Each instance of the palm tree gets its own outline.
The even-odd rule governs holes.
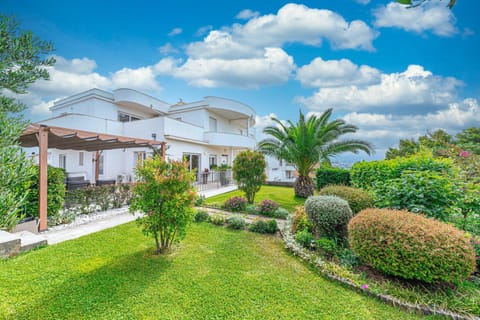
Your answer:
[[[314,184],[309,175],[316,164],[324,162],[330,162],[329,158],[344,152],[349,152],[358,153],[358,151],[363,151],[370,155],[373,151],[373,146],[369,143],[362,140],[351,139],[339,140],[340,136],[348,133],[352,133],[356,132],[358,128],[352,125],[346,124],[344,120],[338,119],[330,121],[332,109],[328,109],[319,116],[313,115],[306,119],[301,110],[299,122],[295,124],[290,121],[285,125],[279,120],[275,118],[271,119],[278,125],[268,126],[262,131],[272,137],[263,140],[258,143],[258,148],[260,152],[294,164],[299,175],[295,183],[295,196],[307,197],[314,194]]]

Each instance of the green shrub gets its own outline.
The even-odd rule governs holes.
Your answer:
[[[254,214],[254,215],[258,214],[257,207],[256,205],[251,204],[247,204],[246,207],[245,211],[249,214]]]
[[[311,248],[312,246],[312,242],[314,241],[314,237],[312,233],[307,230],[303,230],[298,232],[295,234],[295,241],[301,245],[306,248]]]
[[[209,217],[209,219],[212,224],[219,225],[224,225],[226,220],[225,216],[221,214],[214,214]]]
[[[472,273],[475,267],[475,257],[473,248],[465,234],[454,227],[445,223],[407,212],[388,209],[365,209],[356,215],[350,222],[348,226],[349,236],[349,243],[353,251],[367,264],[385,273],[409,279],[421,280],[429,283],[445,281],[449,282],[464,279]]]
[[[224,206],[225,209],[232,212],[237,212],[244,211],[246,210],[247,200],[242,197],[237,196],[229,198],[225,201]]]
[[[346,248],[343,248],[337,252],[337,257],[339,261],[340,264],[349,267],[354,267],[360,265],[360,260],[358,256],[350,249]]]
[[[265,199],[259,203],[257,210],[262,215],[269,216],[273,216],[274,212],[279,208],[278,202],[277,204],[276,202],[271,200]]]
[[[205,196],[203,195],[197,195],[195,201],[194,205],[196,206],[200,206],[204,204],[206,200]]]
[[[350,186],[350,170],[346,169],[322,166],[316,170],[316,183],[317,191],[328,185],[341,185]]]
[[[239,153],[236,156],[233,163],[233,177],[237,183],[238,189],[244,192],[248,203],[253,204],[256,193],[260,190],[261,186],[266,180],[265,167],[266,169],[266,162],[263,154],[256,151],[247,150]]]
[[[200,223],[208,220],[209,216],[208,212],[204,210],[197,210],[196,214],[195,215],[194,221],[198,223]]]
[[[337,239],[341,241],[345,240],[347,235],[346,231],[347,225],[353,215],[347,201],[335,196],[312,196],[307,199],[305,203],[305,210],[308,217],[313,223],[315,230],[322,235],[332,239]]]
[[[290,213],[289,212],[287,209],[280,207],[275,210],[275,211],[272,216],[275,218],[284,219],[286,219]]]
[[[373,207],[373,200],[369,194],[369,193],[361,189],[357,188],[339,185],[328,185],[320,190],[318,194],[323,195],[337,196],[347,201],[354,215],[364,209]]]
[[[275,219],[268,220],[256,219],[249,225],[248,230],[250,231],[260,233],[269,233],[273,234],[274,232],[275,234],[278,229],[278,227]]]
[[[405,158],[397,158],[389,160],[383,160],[367,162],[364,161],[355,163],[352,167],[350,171],[352,185],[366,190],[374,188],[375,184],[379,182],[385,182],[394,179],[399,178],[404,170],[419,171],[426,171],[450,174],[452,170],[452,161],[448,159],[439,159],[424,155],[416,155]]]
[[[58,215],[60,209],[64,208],[66,190],[65,183],[65,173],[64,169],[48,166],[48,180],[47,195],[48,201],[47,208],[48,216],[54,220],[54,216]],[[25,215],[30,216],[39,217],[39,170],[38,166],[34,166],[30,186],[30,192],[29,192],[26,200]]]
[[[229,216],[226,221],[227,223],[227,227],[233,229],[241,230],[245,229],[245,225],[246,225],[245,219],[239,216],[237,216],[231,215],[233,216]]]
[[[315,240],[315,246],[318,251],[323,255],[328,258],[332,258],[335,254],[337,250],[337,245],[334,240],[326,238],[321,238],[317,240]]]
[[[313,232],[313,225],[311,221],[308,218],[305,211],[305,207],[303,206],[297,206],[294,213],[293,217],[292,226],[292,233],[295,234],[300,231],[307,230],[311,232],[312,230]]]
[[[411,212],[417,213],[421,213],[428,217],[433,217],[443,221],[447,220],[449,211],[454,205],[459,195],[456,186],[452,182],[450,177],[435,172],[423,171],[413,171],[405,170],[398,179],[394,179],[382,183],[378,182],[375,188],[377,196],[377,200],[376,205],[381,208],[406,209]]]

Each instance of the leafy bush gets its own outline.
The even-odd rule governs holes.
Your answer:
[[[332,258],[335,254],[337,250],[337,245],[334,240],[326,238],[321,238],[317,240],[315,240],[315,246],[318,251],[323,255],[328,258]]]
[[[475,257],[473,248],[465,234],[454,227],[445,223],[407,212],[388,209],[365,209],[354,217],[348,225],[349,237],[349,243],[353,251],[367,264],[385,273],[409,279],[421,280],[429,283],[444,281],[449,282],[463,279],[469,276],[475,268]]]
[[[260,233],[271,233],[271,234],[275,233],[278,229],[278,227],[275,219],[267,220],[256,219],[249,225],[248,230],[250,231]]]
[[[224,225],[226,220],[225,216],[221,214],[215,214],[211,216],[210,215],[209,219],[212,224],[219,225]]]
[[[354,215],[364,209],[373,207],[373,200],[369,194],[365,191],[361,189],[357,188],[339,185],[329,185],[320,190],[318,194],[323,195],[337,196],[347,201]]]
[[[229,211],[236,212],[245,211],[246,209],[247,201],[245,198],[236,196],[230,198],[226,200],[224,204],[224,208]]]
[[[345,241],[347,234],[346,229],[349,221],[353,215],[347,201],[335,196],[312,196],[307,199],[305,203],[305,210],[308,217],[313,223],[315,229],[322,235],[332,239],[337,239],[340,241]]]
[[[269,216],[273,216],[274,212],[279,208],[278,202],[277,204],[276,202],[271,200],[265,199],[259,203],[257,210],[262,215]]]
[[[312,244],[313,240],[314,242],[314,237],[312,233],[307,230],[303,230],[301,231],[300,231],[295,234],[295,238],[296,242],[306,248],[311,248]]]
[[[156,155],[155,158],[147,159],[135,169],[136,175],[139,181],[135,186],[134,191],[134,196],[131,202],[130,212],[140,211],[146,214],[137,219],[137,224],[142,227],[143,234],[154,236],[156,247],[156,254],[168,252],[174,243],[185,237],[188,224],[193,221],[194,217],[193,210],[191,210],[195,200],[195,193],[192,189],[192,184],[194,180],[194,174],[187,169],[185,163],[178,161],[165,161]]]
[[[238,153],[233,162],[233,177],[236,181],[239,189],[243,191],[249,204],[254,204],[255,195],[260,189],[262,184],[266,181],[266,173],[265,175],[266,162],[264,156],[260,152],[247,150]]]
[[[360,260],[358,256],[350,249],[346,248],[344,248],[338,252],[337,253],[337,257],[339,261],[340,264],[349,267],[354,267],[359,265],[360,264]]]
[[[60,211],[57,215],[49,216],[47,217],[48,221],[48,223],[47,221],[48,226],[54,226],[62,224],[68,224],[74,221],[76,221],[75,220],[77,216],[75,211],[65,210],[64,211]]]
[[[204,204],[206,200],[205,196],[203,195],[197,195],[195,201],[194,205],[196,206],[200,206]]]
[[[273,217],[276,218],[282,219],[286,219],[290,213],[289,212],[287,209],[280,207],[273,213]]]
[[[300,231],[307,230],[311,232],[312,230],[313,232],[313,225],[311,221],[309,220],[305,211],[305,207],[303,206],[297,206],[294,213],[293,217],[292,226],[292,233],[295,234]]]
[[[246,222],[245,219],[239,216],[237,216],[231,215],[233,216],[229,216],[226,221],[227,223],[227,227],[233,229],[241,230],[245,229]]]
[[[400,178],[376,184],[377,206],[382,208],[405,209],[411,212],[424,214],[428,217],[433,217],[443,221],[447,220],[449,210],[455,203],[459,195],[456,187],[448,176],[443,175],[436,172],[422,171],[410,171],[408,170],[403,172]]]
[[[61,210],[64,206],[66,190],[64,179],[65,181],[65,173],[64,169],[48,166],[48,177],[47,196],[48,200],[47,207],[48,216],[53,218],[54,216],[58,215],[60,208]],[[39,217],[39,170],[38,166],[34,166],[30,184],[30,191],[28,194],[26,202],[25,213],[28,216]]]
[[[338,168],[322,166],[316,170],[316,183],[317,191],[328,185],[341,185],[350,186],[350,171],[347,169]]]
[[[386,182],[393,179],[400,178],[401,174],[406,170],[415,171],[428,171],[432,172],[450,174],[452,170],[452,161],[448,159],[439,159],[424,155],[417,155],[406,158],[399,158],[388,160],[383,160],[367,162],[364,161],[355,163],[350,170],[351,180],[353,186],[367,190],[374,188],[375,184],[381,182]]]
[[[247,204],[246,207],[245,211],[249,214],[254,214],[254,215],[258,214],[257,207],[256,205],[251,204]]]
[[[209,216],[208,212],[204,210],[197,210],[196,214],[195,215],[194,221],[198,223],[200,223],[208,220]]]

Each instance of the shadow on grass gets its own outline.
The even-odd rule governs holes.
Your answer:
[[[94,267],[102,258],[93,259],[90,264],[82,264],[80,270],[60,284],[49,288],[49,293],[39,297],[36,305],[31,305],[15,314],[15,319],[94,319],[101,315],[108,317],[109,310],[114,310],[125,302],[133,297],[140,296],[149,286],[160,278],[171,266],[171,262],[168,256],[155,256],[154,251],[150,248],[120,258],[100,267]]]

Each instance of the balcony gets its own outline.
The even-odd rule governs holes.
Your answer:
[[[239,134],[220,132],[204,132],[204,140],[211,145],[222,146],[236,147],[249,148],[255,148],[256,143],[255,137],[250,134],[249,136]]]

